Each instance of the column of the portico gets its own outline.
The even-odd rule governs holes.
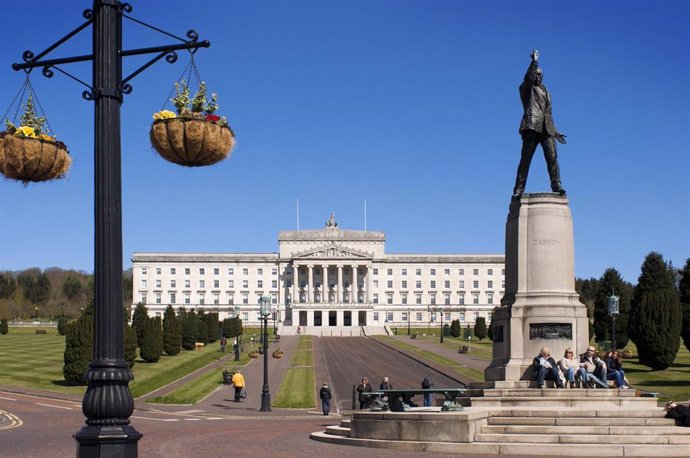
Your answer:
[[[294,303],[298,303],[299,301],[299,267],[298,265],[293,263],[293,293],[292,302]]]
[[[350,303],[356,304],[358,300],[358,293],[357,272],[357,267],[358,266],[355,265],[351,266],[352,270],[352,278],[351,299]]]
[[[327,303],[329,302],[329,298],[328,275],[328,265],[323,265],[322,268],[322,277],[323,282],[322,293],[322,303]]]
[[[367,265],[366,268],[366,292],[365,303],[370,304],[371,302],[371,291],[372,287],[371,274],[372,270],[371,269],[371,265]]]
[[[313,303],[313,269],[314,265],[308,265],[308,273],[307,292],[308,295],[306,303]]]
[[[343,291],[343,266],[338,264],[337,269],[337,277],[338,275],[337,282],[337,302],[339,303],[343,303],[344,298]]]

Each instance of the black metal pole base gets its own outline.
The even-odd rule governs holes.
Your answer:
[[[99,458],[103,457],[114,458],[136,458],[138,455],[138,442],[143,435],[130,426],[84,426],[80,431],[73,435],[73,436],[78,443],[77,448],[77,458]]]
[[[272,412],[271,408],[270,393],[268,392],[262,392],[261,402],[261,406],[260,411],[263,412]]]

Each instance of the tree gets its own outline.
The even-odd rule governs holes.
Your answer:
[[[475,323],[474,328],[474,333],[475,335],[480,341],[487,337],[487,329],[486,322],[484,317],[478,317]]]
[[[164,313],[163,322],[163,349],[165,353],[172,356],[176,355],[180,352],[182,336],[181,329],[181,323],[176,314],[172,306],[169,304]]]
[[[682,310],[682,320],[681,335],[685,346],[690,352],[690,258],[688,258],[684,267],[681,271],[681,278],[679,284],[680,299]]]
[[[197,328],[196,341],[205,344],[209,343],[208,336],[208,332],[206,320],[206,316],[203,311],[199,311],[197,315]]]
[[[186,312],[182,327],[182,348],[186,350],[194,350],[195,348],[196,339],[198,332],[198,320],[196,314],[193,309]]]
[[[62,316],[58,319],[57,326],[57,330],[59,335],[66,335],[66,334],[68,327],[68,321],[66,317]]]
[[[207,343],[213,343],[218,340],[219,336],[220,325],[218,315],[218,313],[209,313],[205,315],[206,326],[207,328]]]
[[[674,362],[680,343],[681,319],[681,310],[679,298],[675,285],[672,271],[664,261],[662,255],[656,252],[652,252],[645,258],[631,304],[631,313],[629,325],[629,335],[637,346],[640,362],[656,371],[668,368]]]
[[[8,322],[6,318],[2,318],[1,320],[0,318],[0,334],[5,335],[8,333]]]
[[[65,279],[62,285],[62,293],[67,299],[72,300],[81,296],[83,292],[83,287],[81,282],[76,276],[72,275],[68,275]]]
[[[223,335],[229,338],[233,338],[237,336],[242,334],[242,320],[238,317],[231,318],[227,318],[223,320],[222,328],[223,330]]]
[[[127,319],[124,322],[124,358],[128,365],[130,369],[135,365],[136,358],[137,342],[136,338],[137,338],[135,329],[127,323]]]
[[[14,293],[16,289],[16,282],[12,276],[9,272],[7,273],[0,273],[0,299],[9,299]]]
[[[65,381],[72,384],[85,385],[84,375],[93,356],[93,307],[88,307],[77,320],[69,325],[66,335],[66,343],[64,355],[64,360],[63,373]]]
[[[37,305],[42,304],[47,300],[50,294],[50,283],[48,277],[38,269],[29,269],[24,271],[18,276],[17,281],[22,290],[22,294],[24,298],[33,304]]]
[[[136,333],[137,337],[137,345],[140,349],[143,344],[143,341],[146,324],[146,320],[148,319],[148,312],[147,308],[143,303],[139,302],[136,306],[132,318],[132,327],[135,328]]]
[[[451,336],[456,338],[460,337],[461,332],[460,321],[456,319],[457,320],[452,320],[450,328],[450,334]]]
[[[150,363],[154,363],[158,361],[163,352],[163,344],[162,325],[160,317],[155,317],[151,318],[147,318],[144,333],[143,344],[140,348],[140,355],[143,360]]]
[[[611,318],[608,313],[608,300],[612,293],[619,297],[619,314],[616,318],[616,342],[618,348],[624,348],[627,344],[629,339],[627,333],[630,311],[630,305],[633,289],[632,285],[624,281],[617,270],[609,267],[598,281],[599,285],[595,295],[594,306],[594,321],[593,326],[597,341],[612,340],[611,329]]]

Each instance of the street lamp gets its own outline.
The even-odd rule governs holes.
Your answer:
[[[611,318],[612,324],[612,330],[611,351],[616,350],[616,339],[615,332],[616,324],[615,326],[616,318],[619,314],[619,299],[612,291],[612,295],[608,299],[608,313]]]
[[[410,323],[411,320],[410,309],[408,306],[407,312],[407,316],[408,332],[408,336],[412,335],[411,334]]]
[[[240,315],[240,309],[239,305],[234,306],[235,318],[235,356],[234,361],[240,361],[240,356],[241,334],[241,330],[239,317]]]
[[[263,384],[261,400],[261,405],[260,412],[271,412],[270,399],[270,394],[268,382],[268,331],[267,333],[268,318],[271,313],[271,295],[262,295],[260,298],[260,314],[263,321],[263,343],[264,363]]]
[[[439,312],[441,317],[440,321],[441,325],[440,328],[441,326],[440,344],[444,342],[444,338],[443,319],[443,307],[439,308]]]
[[[153,28],[183,42],[178,44],[127,50],[122,47],[122,19],[132,11],[132,5],[112,0],[93,0],[93,8],[83,11],[85,22],[40,53],[25,51],[22,56],[24,62],[11,65],[14,70],[30,71],[37,67],[42,67],[42,75],[51,78],[55,69],[88,87],[82,94],[83,99],[94,102],[94,337],[93,358],[85,375],[88,385],[82,404],[82,411],[86,417],[86,424],[74,436],[78,444],[77,455],[82,458],[102,456],[117,457],[136,457],[138,453],[137,445],[142,435],[129,424],[134,404],[128,385],[134,377],[124,357],[124,334],[122,306],[122,237],[121,136],[120,111],[124,96],[132,92],[131,80],[163,57],[170,64],[177,60],[176,50],[190,50],[210,46],[209,41],[198,41],[198,33],[189,31],[186,40]],[[51,52],[89,26],[92,27],[92,54],[54,59],[43,59]],[[71,75],[56,65],[92,61],[92,81],[90,85]],[[123,57],[156,53],[154,58],[123,79],[122,66]]]

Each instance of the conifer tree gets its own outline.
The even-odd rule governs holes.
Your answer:
[[[664,261],[662,255],[656,252],[652,252],[646,257],[641,269],[641,273],[633,295],[629,328],[629,335],[637,346],[640,363],[656,370],[662,370],[668,368],[674,361],[680,344],[681,318],[681,309],[678,294],[674,283],[672,271]]]
[[[624,348],[627,344],[629,339],[627,334],[630,311],[630,305],[633,289],[631,285],[623,280],[618,271],[613,268],[608,268],[601,277],[598,282],[599,286],[595,294],[594,305],[594,321],[593,326],[597,341],[611,340],[611,318],[608,313],[608,303],[609,297],[613,294],[619,297],[619,314],[616,318],[616,343],[618,348]]]
[[[197,327],[196,342],[204,343],[204,345],[208,343],[208,331],[206,321],[206,316],[203,311],[199,311],[197,315]]]
[[[0,334],[5,335],[8,333],[8,322],[6,318],[2,318],[0,321]]]
[[[127,323],[127,319],[124,322],[124,358],[128,365],[130,369],[135,365],[136,357],[137,344],[136,337],[136,332],[134,328]]]
[[[486,322],[484,317],[478,317],[475,323],[474,328],[474,333],[475,335],[480,341],[487,337],[487,329]]]
[[[450,328],[450,335],[455,338],[461,337],[460,336],[461,332],[460,321],[456,319],[457,320],[452,320]]]
[[[164,344],[163,348],[165,353],[172,356],[179,354],[181,347],[181,324],[172,306],[169,304],[164,313],[163,322],[163,338]]]
[[[62,316],[58,319],[57,324],[57,330],[59,335],[65,335],[67,331],[67,329],[68,321],[66,317]]]
[[[148,317],[148,312],[147,308],[143,303],[139,302],[136,306],[132,318],[132,327],[135,328],[136,333],[137,337],[137,346],[141,348],[143,341],[144,333],[146,325],[146,320]]]
[[[182,327],[182,348],[186,350],[194,350],[198,331],[198,320],[196,314],[194,310],[190,310],[185,313],[185,316]]]
[[[690,352],[690,258],[688,258],[684,267],[681,272],[681,278],[679,284],[680,299],[682,310],[682,322],[681,335],[685,346]]]
[[[143,360],[147,362],[157,362],[160,358],[163,352],[163,344],[162,325],[160,317],[147,318],[147,320],[144,335],[143,344],[140,350],[140,355]]]
[[[207,343],[213,343],[219,339],[220,324],[219,322],[218,313],[209,313],[205,315],[207,331]]]
[[[76,321],[69,325],[66,335],[66,343],[64,357],[63,375],[66,382],[81,385],[87,384],[83,377],[93,356],[93,307],[89,306]]]

